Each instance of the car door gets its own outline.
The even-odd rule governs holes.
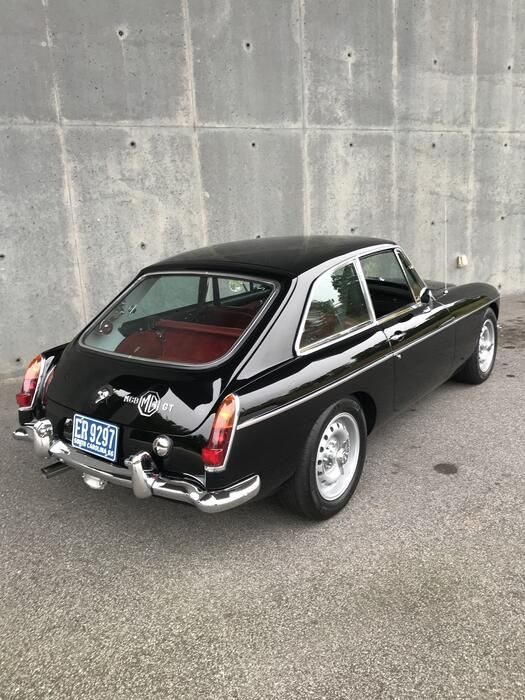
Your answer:
[[[452,373],[455,347],[455,330],[454,319],[446,307],[432,300],[428,305],[420,303],[419,293],[423,284],[405,257],[391,249],[366,256],[361,259],[361,267],[376,315],[378,325],[384,330],[394,353],[394,405],[396,410],[400,410],[413,401],[423,396],[448,379]]]

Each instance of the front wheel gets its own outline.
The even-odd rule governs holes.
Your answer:
[[[477,344],[473,353],[467,361],[455,376],[456,379],[463,382],[473,384],[479,384],[485,381],[491,374],[495,361],[497,349],[497,319],[492,309],[487,309],[483,318]]]
[[[345,506],[357,486],[361,474],[366,453],[366,422],[360,405],[354,398],[339,401],[321,415],[313,426],[301,456],[300,463],[294,476],[284,485],[279,493],[279,499],[282,504],[309,519],[322,520],[333,516]]]

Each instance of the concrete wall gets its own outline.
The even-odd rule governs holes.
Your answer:
[[[68,339],[145,264],[188,247],[257,235],[352,233],[394,238],[403,244],[424,275],[455,281],[486,280],[510,292],[524,289],[525,85],[525,3],[509,0],[112,0],[0,0],[0,374],[15,373],[40,349]],[[455,258],[460,253],[470,257],[466,269],[455,268]]]

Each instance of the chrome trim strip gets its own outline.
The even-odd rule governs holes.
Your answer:
[[[377,319],[375,311],[364,273],[362,267],[360,258],[358,257],[355,261],[355,265],[360,283],[362,292],[366,303],[370,318],[375,325],[377,323]]]
[[[279,408],[247,420],[239,424],[237,428],[239,430],[253,425],[286,411],[336,387],[345,382],[350,380],[368,370],[387,360],[398,356],[415,345],[445,329],[452,326],[473,314],[483,310],[489,306],[493,302],[489,302],[458,318],[453,318],[449,321],[444,322],[439,328],[421,338],[415,340],[400,348],[397,352],[391,351],[382,358],[369,364],[363,368],[347,375],[343,378]]]
[[[212,368],[221,364],[230,358],[252,333],[267,309],[274,300],[280,290],[281,286],[278,281],[247,275],[239,275],[235,278],[235,273],[231,273],[216,271],[192,270],[170,270],[146,273],[136,279],[119,295],[107,305],[81,333],[77,341],[79,346],[89,351],[106,355],[119,359],[137,361],[149,364],[196,370],[204,370]],[[87,334],[91,333],[96,326],[104,317],[107,312],[114,307],[126,296],[130,293],[147,277],[159,277],[167,275],[184,275],[188,276],[205,275],[228,279],[235,279],[259,282],[271,285],[273,289],[271,293],[247,327],[232,346],[228,352],[215,361],[201,364],[177,363],[171,361],[155,360],[128,355],[106,350],[88,345],[83,341]]]
[[[370,369],[386,361],[394,356],[394,352],[388,352],[388,354],[358,370],[332,383],[283,406],[248,420],[238,425],[238,430],[248,427],[286,411],[342,384]]]

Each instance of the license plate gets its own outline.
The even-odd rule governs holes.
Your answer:
[[[78,414],[74,414],[72,442],[73,447],[92,454],[112,462],[116,461],[117,453],[118,427],[109,423]]]

